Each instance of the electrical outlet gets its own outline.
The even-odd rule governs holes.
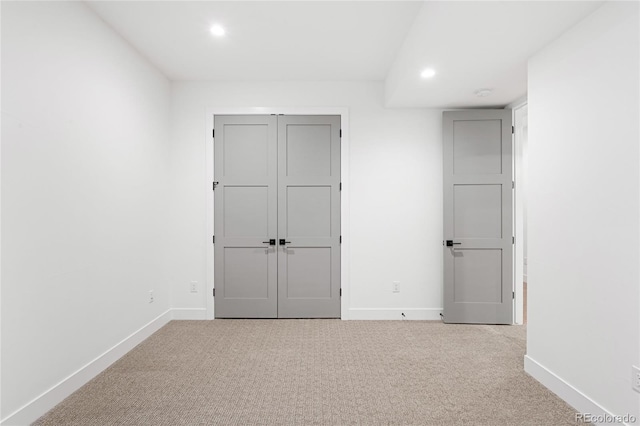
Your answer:
[[[193,293],[197,293],[198,291],[198,285],[197,281],[191,281],[190,286],[190,292]]]
[[[392,284],[392,292],[395,293],[399,293],[400,291],[400,282],[398,281],[394,281]]]
[[[149,303],[153,303],[154,301],[154,297],[153,290],[152,290],[150,291],[149,292]]]
[[[636,366],[632,366],[632,387],[635,391],[640,392],[640,368]]]

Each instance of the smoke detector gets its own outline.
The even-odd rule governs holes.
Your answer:
[[[493,91],[490,89],[479,89],[474,92],[476,96],[482,98],[482,97],[486,97],[491,95]]]

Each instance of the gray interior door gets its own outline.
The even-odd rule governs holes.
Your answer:
[[[466,323],[511,324],[513,315],[512,232],[512,134],[511,109],[443,112],[444,184],[444,321],[448,323]]]
[[[215,116],[214,121],[215,188],[214,203],[215,242],[214,255],[215,317],[223,318],[340,318],[340,116],[246,116]]]
[[[277,116],[215,116],[214,121],[215,136],[214,141],[214,178],[217,183],[214,194],[214,254],[215,316],[221,318],[277,318],[277,249],[275,242],[277,235]],[[269,244],[270,239],[274,239],[274,245]]]
[[[278,317],[283,318],[340,318],[340,116],[278,116],[278,159],[279,217],[278,221],[279,243],[278,270]]]

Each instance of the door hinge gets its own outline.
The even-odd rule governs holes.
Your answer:
[[[215,297],[215,288],[213,288],[213,297]]]
[[[340,129],[339,132],[339,137],[342,138],[342,129]]]
[[[341,245],[342,242],[342,237],[340,234],[339,241]]]
[[[212,138],[215,138],[215,129],[212,129]]]
[[[339,190],[342,191],[342,184],[340,181],[339,186]]]
[[[512,292],[512,299],[515,299],[515,292]]]
[[[213,235],[212,238],[212,243],[215,244],[215,235]]]
[[[515,183],[516,182],[512,181],[512,189],[516,188],[515,187]]]
[[[512,236],[512,244],[515,244],[515,236]]]
[[[342,297],[342,291],[341,287],[339,291],[340,297]]]
[[[515,132],[514,126],[510,126],[512,127],[512,134],[516,133]]]
[[[215,181],[217,182],[213,182],[212,185],[212,189],[214,192],[216,188],[219,184],[219,182]]]

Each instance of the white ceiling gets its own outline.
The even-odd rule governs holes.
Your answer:
[[[421,6],[421,2],[379,1],[375,2],[331,1],[318,2],[266,1],[94,1],[89,4],[99,15],[170,78],[176,80],[383,80],[405,36]],[[227,36],[218,40],[210,35],[208,28],[217,21],[227,29]]]
[[[172,80],[312,80],[386,80],[386,104],[395,107],[471,107],[504,105],[526,94],[526,62],[529,57],[601,5],[602,1],[455,2],[451,1],[237,1],[88,1],[89,6],[106,22]],[[217,22],[225,26],[228,35],[218,40],[210,35],[208,27]],[[432,80],[422,80],[418,74],[426,66],[433,66],[438,74]],[[481,88],[493,89],[493,95],[478,99],[473,92]]]

